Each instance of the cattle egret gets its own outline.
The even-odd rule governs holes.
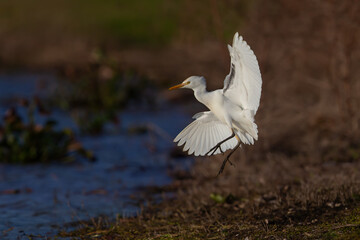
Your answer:
[[[207,107],[211,111],[202,112],[198,113],[193,116],[195,120],[179,133],[174,140],[180,146],[184,145],[183,151],[188,151],[189,155],[193,154],[196,156],[210,156],[225,152],[226,150],[233,149],[226,156],[217,175],[222,173],[228,160],[231,165],[229,158],[242,143],[247,144],[254,144],[254,140],[258,140],[258,133],[257,126],[253,120],[259,106],[262,83],[261,75],[257,59],[254,53],[244,39],[236,33],[234,36],[232,46],[228,45],[228,49],[231,57],[230,73],[225,77],[223,89],[208,92],[206,89],[206,81],[204,77],[200,76],[192,76],[188,78],[180,84],[169,88],[169,90],[180,88],[188,88],[193,90],[196,99]]]

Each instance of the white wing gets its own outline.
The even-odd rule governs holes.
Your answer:
[[[231,57],[231,62],[230,73],[226,77],[224,81],[224,85],[223,92],[226,97],[232,102],[240,106],[244,109],[251,110],[254,116],[259,106],[261,91],[262,82],[261,75],[259,67],[258,62],[254,53],[250,48],[248,44],[243,39],[241,35],[240,38],[237,32],[234,37],[232,46],[228,45],[229,52]]]
[[[218,120],[216,116],[209,111],[207,112],[202,112],[193,116],[196,120],[191,123],[184,129],[180,132],[174,140],[174,142],[178,142],[178,146],[185,144],[183,150],[188,151],[189,155],[194,153],[195,156],[205,156],[208,151],[221,141],[229,137],[232,133],[231,129],[225,124]],[[224,152],[229,149],[233,149],[237,145],[237,141],[235,137],[221,144],[221,148]],[[217,154],[221,153],[219,149],[214,153]]]

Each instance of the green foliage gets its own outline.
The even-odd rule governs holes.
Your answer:
[[[40,105],[35,102],[29,104],[26,100],[24,106],[27,110],[28,123],[22,120],[15,108],[11,108],[6,112],[3,123],[0,127],[0,162],[11,163],[18,163],[22,164],[39,162],[46,163],[54,161],[59,161],[64,162],[74,160],[75,155],[79,155],[90,160],[94,160],[93,154],[82,147],[80,143],[75,140],[73,132],[69,129],[55,130],[56,121],[50,119],[43,125],[36,124],[33,117],[35,108],[36,107],[41,111]]]
[[[225,197],[219,194],[211,193],[210,196],[211,199],[218,203],[230,203],[230,204],[234,202],[234,201],[238,199],[233,195],[231,193],[229,194]]]
[[[24,34],[33,37],[42,36],[41,42],[47,39],[59,40],[59,36],[87,37],[93,41],[106,42],[110,39],[122,44],[142,44],[159,45],[168,42],[171,38],[176,28],[177,20],[177,1],[156,0],[150,1],[145,0],[129,1],[124,1],[108,0],[104,1],[88,0],[79,0],[75,1],[65,0],[55,0],[51,1],[39,0],[28,1],[26,0],[4,0],[0,2],[0,28],[5,29],[8,34]]]
[[[216,202],[219,203],[224,203],[225,201],[225,197],[221,196],[220,194],[216,194],[212,193],[211,195],[210,193],[210,198]]]
[[[53,100],[53,104],[63,109],[69,110],[83,132],[93,134],[97,134],[103,131],[104,125],[111,122],[115,124],[118,124],[117,112],[125,107],[132,101],[143,101],[147,104],[154,105],[154,98],[151,91],[146,91],[152,87],[146,79],[134,74],[128,73],[121,73],[116,69],[120,69],[114,62],[109,59],[99,50],[93,53],[94,62],[89,64],[88,68],[80,72],[73,73],[64,71],[65,78],[59,86]]]

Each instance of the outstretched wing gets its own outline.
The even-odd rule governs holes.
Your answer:
[[[184,129],[180,132],[174,140],[174,142],[178,142],[178,146],[185,144],[183,150],[188,152],[189,154],[193,154],[196,156],[205,156],[208,151],[221,141],[229,137],[232,133],[231,129],[225,124],[218,120],[216,116],[209,111],[207,112],[202,112],[193,116],[196,120],[191,123]],[[233,149],[237,144],[236,138],[232,138],[221,145],[222,150],[225,151],[229,149]],[[221,153],[219,149],[213,154],[217,154]]]
[[[246,42],[243,38],[236,33],[234,37],[232,46],[228,45],[229,52],[231,57],[231,61],[230,72],[226,77],[224,81],[224,85],[223,92],[226,97],[232,102],[238,105],[244,109],[250,110],[254,116],[259,106],[261,91],[262,82],[261,75],[257,59],[254,53]]]

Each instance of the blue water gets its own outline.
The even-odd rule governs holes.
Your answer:
[[[172,180],[167,173],[169,169],[184,168],[191,164],[191,159],[184,159],[180,161],[172,161],[169,152],[174,146],[171,139],[189,122],[189,117],[177,108],[164,102],[154,110],[133,106],[123,112],[119,112],[120,126],[116,127],[108,126],[103,134],[95,136],[80,135],[76,125],[68,113],[58,110],[54,110],[51,117],[56,119],[59,123],[59,127],[69,127],[78,133],[77,139],[88,149],[94,152],[98,160],[94,163],[82,161],[70,164],[52,164],[18,165],[0,164],[0,239],[28,239],[28,235],[53,236],[68,223],[79,220],[84,220],[104,214],[110,217],[115,217],[119,215],[124,217],[136,215],[140,210],[138,201],[133,200],[132,195],[141,196],[141,189],[147,186],[158,186],[169,184]],[[30,98],[35,95],[45,98],[51,95],[56,87],[55,77],[48,75],[16,74],[18,75],[0,75],[0,115],[20,97]],[[128,133],[128,129],[138,126],[145,126],[149,129],[146,133],[133,135]],[[36,122],[46,121],[46,117],[36,116]],[[26,114],[20,111],[21,116]]]

